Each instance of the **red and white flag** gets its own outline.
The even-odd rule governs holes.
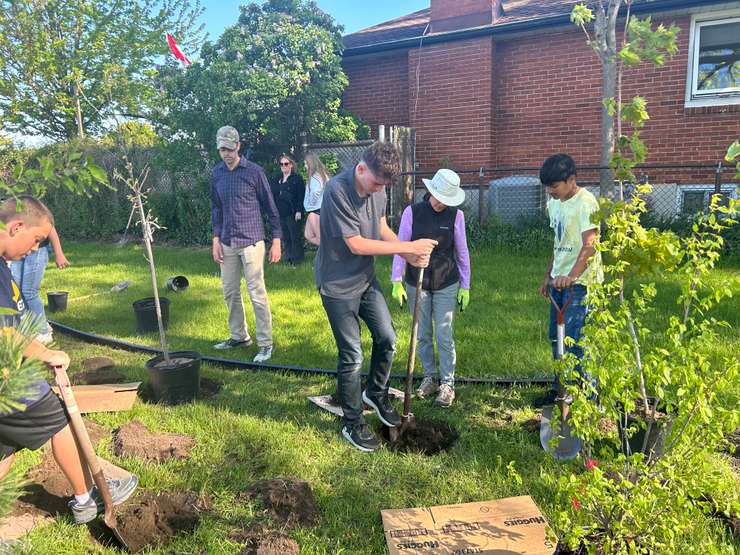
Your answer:
[[[172,36],[168,33],[166,33],[166,38],[171,51],[175,57],[183,63],[185,67],[191,65],[191,61],[185,56]]]

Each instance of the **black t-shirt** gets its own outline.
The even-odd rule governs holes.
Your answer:
[[[19,288],[13,279],[10,269],[6,260],[0,256],[0,307],[14,311],[14,314],[0,314],[0,327],[16,327],[18,326],[25,311],[25,304]],[[46,380],[41,378],[31,386],[29,393],[23,398],[15,400],[25,405],[29,406],[39,400],[50,391],[50,387]],[[11,411],[9,414],[22,411]]]

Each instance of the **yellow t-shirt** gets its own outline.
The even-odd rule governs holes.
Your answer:
[[[576,262],[580,251],[583,246],[582,233],[592,229],[598,229],[598,224],[591,222],[591,217],[599,208],[598,202],[593,194],[582,187],[573,197],[565,201],[550,199],[547,203],[547,211],[549,216],[550,224],[555,236],[551,277],[569,274]],[[575,282],[587,286],[594,283],[601,283],[603,279],[603,272],[600,252],[597,251],[590,261],[586,269]]]

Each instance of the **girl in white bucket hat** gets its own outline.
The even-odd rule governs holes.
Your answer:
[[[436,404],[442,407],[449,407],[454,400],[454,376],[456,357],[452,325],[457,304],[463,310],[468,307],[470,284],[470,264],[463,211],[457,208],[465,199],[458,174],[448,169],[439,169],[431,180],[422,179],[428,191],[423,200],[408,207],[403,211],[398,234],[399,240],[406,241],[422,238],[436,239],[438,243],[431,255],[429,265],[423,276],[417,350],[418,355],[424,369],[424,378],[416,393],[422,398],[437,393]],[[392,268],[393,297],[401,306],[407,297],[412,314],[414,307],[418,269],[406,263],[402,257],[394,256]],[[439,367],[435,366],[434,341],[435,335],[439,357]]]

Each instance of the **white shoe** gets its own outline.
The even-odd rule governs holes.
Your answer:
[[[35,339],[45,345],[50,345],[53,341],[53,335],[51,331],[42,334],[38,334]]]
[[[264,346],[259,348],[257,355],[254,357],[253,362],[258,363],[263,363],[267,361],[271,358],[273,351],[273,346]]]

